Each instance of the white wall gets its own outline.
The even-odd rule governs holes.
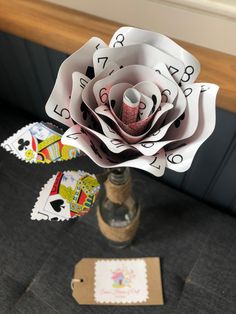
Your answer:
[[[180,6],[184,6],[190,8],[196,9],[199,11],[204,11],[214,15],[219,15],[227,18],[231,18],[235,20],[236,16],[236,0],[167,0],[163,2],[168,2],[176,5],[180,7]],[[149,0],[157,3],[160,0]]]
[[[72,8],[101,17],[125,24],[160,32],[174,38],[182,40],[202,46],[231,54],[236,55],[236,1],[230,0],[221,1],[217,0],[147,0],[46,0],[48,1]]]

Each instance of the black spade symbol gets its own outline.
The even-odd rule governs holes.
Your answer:
[[[111,100],[111,102],[110,103],[112,108],[114,108],[116,103],[116,101],[115,100]]]
[[[65,208],[64,203],[64,201],[60,199],[56,200],[55,200],[51,202],[50,203],[53,208],[56,212],[59,212],[63,209],[61,208]]]
[[[155,94],[152,95],[152,99],[154,106],[155,106],[157,102],[157,98]]]
[[[86,76],[90,78],[91,79],[93,79],[95,77],[94,68],[90,66],[88,66],[86,72]]]

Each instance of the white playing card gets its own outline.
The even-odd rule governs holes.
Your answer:
[[[167,133],[165,137],[165,140],[178,140],[187,138],[193,135],[194,131],[195,132],[199,122],[199,100],[201,88],[198,84],[194,83],[196,84],[185,85],[185,89],[183,92],[185,96],[187,101],[187,105],[184,113],[177,119],[172,124]]]
[[[138,90],[141,94],[141,98],[140,102],[141,102],[139,109],[139,112],[140,120],[143,120],[147,118],[150,114],[155,113],[157,109],[158,109],[161,103],[161,94],[159,89],[156,84],[155,84],[151,81],[144,81],[135,85],[134,88]]]
[[[91,79],[94,75],[93,62],[93,55],[96,50],[107,46],[100,38],[93,37],[83,46],[77,51],[70,56],[64,61],[60,67],[56,81],[54,87],[45,107],[47,114],[54,119],[68,126],[74,125],[73,123],[69,109],[69,105],[72,91],[72,72],[78,72],[82,74]],[[84,82],[82,79],[82,85],[85,84],[86,78]],[[84,80],[84,76],[80,77]]]
[[[172,110],[170,111],[166,117],[164,126],[159,130],[158,135],[155,131],[153,136],[152,134],[147,140],[152,140],[156,141],[162,139],[165,135],[169,129],[171,129],[174,124],[173,122],[179,119],[181,121],[185,114],[185,112],[187,104],[187,100],[181,88],[177,85],[176,85],[178,92],[176,97],[173,102],[174,106]],[[161,63],[160,63],[156,66],[155,70],[162,75],[169,79],[170,81],[175,82],[173,78],[167,68],[165,64]],[[168,99],[170,92],[168,89],[162,91],[162,100],[164,101],[168,101]],[[170,140],[166,140],[168,141],[165,141],[164,145],[166,145],[172,141]],[[177,131],[175,135],[178,133],[181,133],[181,131]],[[181,130],[182,128],[182,124],[180,128]],[[176,138],[175,136],[173,137]]]
[[[153,99],[141,93],[141,97],[139,107],[139,115],[138,119],[140,120],[144,120],[146,119],[159,108],[160,104],[159,102],[158,106],[154,104],[154,103]],[[156,100],[155,103],[157,104]]]
[[[143,155],[150,156],[156,154],[163,146],[163,144],[154,142],[151,144],[147,141],[142,142],[138,144],[126,144],[124,140],[120,137],[116,139],[111,139],[94,130],[88,129],[86,131],[87,134],[92,134],[99,138],[106,147],[112,152],[117,154],[121,152],[126,150],[133,149],[140,151]],[[160,117],[173,107],[173,105],[167,103],[163,103],[160,108],[162,108],[156,114],[152,123],[152,125],[161,126],[159,121]],[[118,129],[125,139],[133,141],[136,143],[138,139],[139,141],[143,138],[145,138],[145,136],[148,132],[148,129],[143,135],[139,137],[133,137],[128,134],[117,124]],[[114,116],[107,108],[106,106],[99,106],[96,111],[112,120],[115,124],[116,122]],[[76,139],[79,136],[76,134],[68,135],[68,136]]]
[[[99,106],[101,106],[104,101],[101,101],[101,95],[109,95],[112,86],[124,82],[124,81],[132,85],[135,85],[143,81],[149,80],[156,84],[161,92],[161,93],[168,90],[168,95],[165,100],[166,100],[170,103],[174,101],[177,95],[178,89],[175,83],[172,82],[165,77],[161,75],[153,70],[144,66],[136,65],[128,66],[122,69],[117,71],[108,77],[106,77],[96,82],[93,87],[94,95]],[[143,137],[133,138],[137,134],[122,124],[119,120],[114,118],[109,112],[109,110],[103,107],[102,109],[96,108],[96,113],[102,114],[110,117],[114,124],[114,125],[118,127],[121,134],[125,136],[124,139],[130,143],[137,143]],[[151,125],[153,127],[158,120],[154,119]],[[155,96],[157,100],[160,98],[157,92]],[[172,108],[173,106],[169,104],[168,110]],[[129,134],[126,136],[127,132]]]
[[[196,79],[200,71],[200,64],[198,60],[192,55],[187,51],[173,41],[169,38],[161,34],[136,28],[130,27],[120,27],[114,34],[110,42],[109,47],[113,47],[116,48],[130,45],[139,44],[145,43],[157,48],[164,52],[170,56],[172,56],[180,61],[185,65],[185,69],[180,81],[181,84],[187,84],[193,83]],[[171,74],[176,77],[178,73],[178,68],[175,67],[174,64],[170,64],[168,67]]]
[[[78,124],[83,125],[84,129],[97,129],[95,124],[97,120],[99,122],[103,130],[104,134],[110,138],[115,139],[120,139],[119,135],[114,132],[111,127],[104,122],[100,118],[93,109],[97,107],[96,101],[93,95],[93,87],[95,83],[99,80],[114,72],[120,68],[116,64],[110,63],[106,69],[96,77],[88,82],[85,86],[83,90],[83,94],[81,94],[81,90],[77,91],[77,85],[81,77],[80,73],[73,73],[72,77],[73,79],[73,86],[70,106],[73,118]]]
[[[139,120],[145,120],[149,115],[157,110],[160,105],[161,101],[161,96],[159,88],[155,84],[150,81],[146,81],[144,82],[140,82],[133,87],[141,93],[141,97],[139,107]],[[113,110],[116,116],[121,119],[121,105],[123,102],[123,94],[127,89],[132,87],[132,85],[128,83],[119,83],[112,86],[109,93],[108,97],[109,103]]]
[[[183,93],[182,89],[176,84],[177,91],[177,95],[175,99],[173,101],[174,107],[171,111],[166,120],[166,125],[168,124],[172,124],[172,122],[182,115],[184,112],[186,108],[187,103],[185,95]],[[171,75],[165,64],[161,63],[159,63],[155,68],[156,71],[166,78],[174,83],[175,83],[175,81]],[[165,102],[170,102],[169,98],[170,96],[170,90],[167,88],[162,91],[162,101]]]
[[[164,63],[167,67],[171,66],[177,70],[173,74],[174,79],[179,83],[184,73],[185,67],[183,62],[172,56],[166,53],[155,47],[145,44],[140,44],[138,45],[132,45],[116,48],[111,48],[111,47],[98,50],[94,54],[93,61],[94,63],[95,73],[98,74],[103,70],[108,62],[112,61],[118,64],[123,67],[129,65],[144,65],[148,67],[153,68],[160,62]]]
[[[121,118],[121,112],[122,108],[121,108],[123,101],[123,95],[124,93],[127,89],[132,87],[132,85],[128,83],[119,83],[114,85],[113,85],[110,90],[108,97],[108,100],[111,107],[112,107],[115,114],[117,116],[120,118]]]
[[[198,149],[205,140],[210,136],[213,131],[215,127],[215,105],[216,95],[218,91],[219,87],[217,85],[208,83],[196,83],[196,85],[200,86],[201,90],[199,102],[199,121],[197,129],[193,135],[185,140],[182,140],[172,144],[171,145],[166,153],[167,167],[171,169],[179,172],[183,172],[189,169],[192,163],[194,157]]]
[[[83,151],[96,163],[100,166],[105,168],[124,167],[131,167],[138,168],[151,173],[156,176],[160,176],[163,175],[165,168],[165,155],[164,150],[160,150],[155,156],[147,157],[149,156],[134,156],[136,157],[129,160],[127,160],[127,155],[122,157],[118,154],[114,154],[110,153],[110,155],[102,149],[102,144],[99,139],[94,137],[90,134],[86,134],[82,132],[80,126],[76,125],[67,130],[63,137],[63,142],[74,146],[79,148]],[[71,134],[76,134],[78,135],[75,137],[71,136]]]
[[[82,93],[85,87],[90,81],[90,79],[84,75],[79,72],[73,72],[72,77],[72,85],[71,98],[69,106],[70,114],[71,114],[71,118],[78,123],[83,123],[85,119],[84,118],[86,114],[86,111],[81,110],[86,107],[81,106],[83,101],[82,100]]]
[[[106,101],[102,99],[101,95],[109,95],[110,90],[112,86],[116,84],[125,82],[130,84],[135,85],[143,81],[151,81],[156,84],[159,89],[161,93],[165,91],[169,91],[167,96],[166,101],[172,104],[178,93],[178,89],[176,83],[174,83],[165,77],[161,75],[153,70],[147,67],[140,65],[131,65],[121,69],[115,72],[109,76],[99,80],[94,84],[93,89],[94,95],[96,99],[98,105],[102,105],[106,103],[108,96],[106,97]]]
[[[96,110],[97,113],[110,119],[116,126],[116,128],[122,136],[131,146],[132,143],[132,145],[140,141],[145,138],[145,137],[151,130],[154,126],[156,127],[160,127],[160,125],[163,120],[161,120],[159,119],[167,112],[173,108],[173,105],[168,103],[162,103],[160,107],[161,107],[161,111],[160,109],[155,115],[152,122],[150,127],[144,132],[140,135],[132,135],[126,132],[120,125],[121,124],[117,124],[117,122],[110,110],[109,109],[108,111],[106,106],[99,106]],[[159,124],[156,123],[160,120]]]

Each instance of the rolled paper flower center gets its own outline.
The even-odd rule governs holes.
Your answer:
[[[132,88],[128,88],[124,93],[123,97],[122,112],[122,122],[126,124],[129,124],[137,121],[139,112],[139,105],[141,96],[139,92],[136,89]]]

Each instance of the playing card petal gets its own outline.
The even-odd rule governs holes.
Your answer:
[[[88,79],[92,78],[94,76],[93,69],[93,55],[96,50],[107,45],[101,39],[93,37],[84,45],[78,50],[67,58],[60,66],[55,84],[51,94],[46,104],[45,109],[48,115],[54,119],[68,126],[74,125],[72,120],[69,108],[70,101],[72,89],[72,72],[79,72],[81,76],[81,80],[80,83],[82,86],[87,84]]]
[[[191,54],[172,40],[164,35],[159,33],[153,32],[132,27],[121,27],[114,33],[109,45],[109,47],[113,47],[117,48],[123,46],[146,43],[161,50],[167,54],[179,60],[184,64],[185,68],[184,74],[181,77],[180,83],[184,84],[189,83],[187,84],[193,83],[196,79],[200,71],[200,64],[198,60]],[[179,70],[176,65],[172,64],[169,68],[173,75],[178,74]],[[176,79],[177,83],[179,81]]]
[[[139,43],[138,45],[130,45],[113,48],[110,47],[101,49],[95,52],[94,57],[94,64],[95,72],[98,74],[103,70],[105,65],[110,61],[116,62],[122,68],[131,65],[141,65],[145,66],[149,68],[154,68],[158,62],[162,62],[168,66],[175,65],[178,70],[173,75],[176,81],[179,82],[184,73],[185,67],[183,62],[174,56],[167,54],[157,47],[154,47],[151,45],[143,43]]]
[[[173,122],[168,130],[167,135],[163,138],[166,140],[171,140],[175,141],[188,138],[193,135],[196,130],[199,123],[199,103],[201,88],[200,84],[194,84],[186,85],[183,91],[187,101],[187,104],[184,113],[176,119]]]
[[[156,112],[149,128],[143,134],[139,135],[136,136],[131,134],[127,132],[126,131],[127,126],[123,125],[123,128],[122,126],[122,122],[121,120],[119,124],[115,123],[117,122],[110,110],[109,109],[108,111],[106,106],[99,106],[96,110],[97,113],[110,119],[113,123],[114,127],[113,129],[118,131],[119,132],[124,140],[131,145],[139,142],[143,139],[144,139],[147,134],[151,131],[153,127],[157,128],[160,127],[161,123],[163,120],[167,111],[171,110],[174,106],[172,104],[164,103],[160,106],[162,109]],[[156,132],[156,130],[153,131]]]
[[[215,127],[215,114],[216,96],[219,88],[217,85],[208,83],[195,83],[201,88],[201,92],[199,102],[199,121],[198,126],[194,134],[190,137],[185,140],[182,140],[172,144],[168,149],[166,153],[167,163],[167,167],[171,169],[179,172],[183,172],[188,170],[192,163],[194,157],[197,151],[204,141],[210,136],[213,131]]]
[[[108,48],[97,38],[92,39],[79,51],[66,60],[60,70],[54,90],[47,105],[51,115],[59,121],[71,127],[63,136],[63,142],[81,149],[99,165],[103,167],[109,167],[130,166],[144,169],[153,173],[158,176],[161,172],[154,169],[152,163],[156,164],[163,152],[171,150],[163,166],[167,163],[169,168],[179,171],[187,170],[199,146],[211,134],[203,122],[206,115],[209,120],[211,127],[214,123],[213,105],[204,111],[206,100],[215,103],[216,92],[211,84],[204,84],[207,89],[202,89],[202,85],[194,84],[200,70],[200,63],[191,54],[167,37],[161,34],[130,27],[122,27],[115,32]],[[28,139],[18,143],[20,151],[24,149]],[[72,126],[75,121],[78,125]],[[212,119],[209,113],[211,109]]]
[[[158,153],[153,156],[143,156],[132,150],[124,152],[126,153],[115,154],[110,151],[104,149],[103,144],[100,139],[95,137],[88,133],[84,133],[80,126],[76,125],[71,128],[64,134],[62,139],[63,143],[75,146],[85,152],[94,162],[100,166],[105,168],[124,167],[132,167],[144,170],[151,173],[156,176],[160,176],[164,174],[166,162],[165,159],[165,154],[164,150],[159,150]]]

